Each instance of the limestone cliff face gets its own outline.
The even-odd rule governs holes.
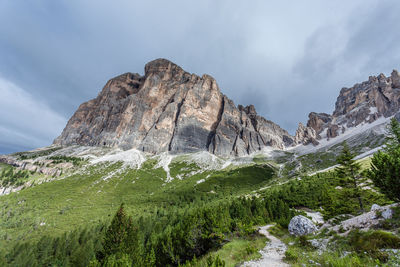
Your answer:
[[[216,82],[211,76],[205,75],[201,77],[186,72],[180,67],[165,59],[158,59],[146,64],[144,77],[138,74],[128,73],[119,76],[108,81],[98,96],[94,99],[82,104],[71,118],[62,133],[53,143],[61,145],[68,145],[75,144],[97,146],[117,146],[124,149],[135,148],[144,152],[157,153],[168,151],[175,152],[190,152],[205,150],[218,155],[229,156],[227,155],[243,156],[259,150],[266,146],[277,148],[283,148],[293,143],[293,137],[273,122],[267,120],[256,113],[254,106],[242,107],[236,107],[232,101],[221,93]]]
[[[397,70],[393,70],[390,77],[386,77],[382,74],[376,76],[371,76],[368,81],[357,84],[350,88],[342,88],[336,102],[334,111],[332,115],[321,113],[310,113],[307,127],[299,127],[296,134],[295,144],[307,144],[311,142],[314,144],[318,144],[317,140],[334,138],[340,134],[345,132],[347,128],[356,127],[361,124],[371,123],[382,117],[387,118],[394,115],[399,112],[400,106],[400,76]],[[313,130],[315,131],[315,140],[311,141],[308,134]]]

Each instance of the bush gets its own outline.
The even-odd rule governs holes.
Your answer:
[[[286,250],[285,254],[285,258],[283,258],[287,261],[292,262],[297,262],[299,257],[297,251],[290,247]]]
[[[256,253],[258,251],[257,248],[250,244],[246,247],[246,253],[249,255]]]
[[[215,257],[213,257],[211,256],[207,258],[207,267],[225,267],[225,261],[220,259],[218,255]]]
[[[367,252],[371,256],[383,262],[387,261],[388,257],[387,253],[379,251],[380,249],[387,248],[400,248],[400,238],[393,234],[389,232],[382,231],[378,231],[362,232],[358,230],[354,230],[349,235],[349,243],[355,251],[359,253],[363,253]]]
[[[400,238],[390,232],[380,231],[360,232],[362,231],[355,230],[350,233],[350,244],[358,251],[364,252],[365,251],[373,251],[378,249],[387,248],[400,248]]]
[[[304,236],[300,236],[299,239],[299,244],[301,247],[308,248],[314,248],[309,241],[307,237],[303,235]]]
[[[105,259],[103,266],[112,267],[128,267],[132,266],[132,261],[129,256],[130,255],[124,254],[112,254]]]

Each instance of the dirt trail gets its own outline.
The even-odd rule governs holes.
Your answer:
[[[269,233],[268,229],[274,225],[268,225],[260,228],[258,233],[265,235],[269,240],[264,248],[260,250],[261,258],[257,260],[245,262],[242,266],[245,267],[287,267],[291,266],[283,262],[284,255],[287,248],[285,244],[280,240]]]

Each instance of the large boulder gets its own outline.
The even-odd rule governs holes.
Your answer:
[[[314,232],[317,231],[317,228],[313,222],[309,219],[301,215],[299,215],[292,218],[289,224],[288,229],[290,233],[290,234],[298,236],[306,235]]]

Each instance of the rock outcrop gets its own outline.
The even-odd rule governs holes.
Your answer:
[[[313,128],[309,127],[305,127],[302,123],[299,123],[298,129],[296,131],[294,141],[295,144],[301,144],[306,145],[310,144],[317,145],[320,143],[317,140],[317,136],[316,132]]]
[[[26,171],[41,173],[48,176],[60,176],[63,170],[69,169],[73,168],[73,164],[68,162],[66,163],[53,164],[52,167],[47,167],[48,164],[52,164],[54,160],[45,160],[47,159],[39,160],[19,160],[13,156],[5,155],[0,155],[0,162],[13,166],[21,170],[28,170]]]
[[[60,145],[68,145],[77,144],[82,145],[119,147],[126,149],[134,148],[144,152],[157,153],[168,151],[173,152],[190,152],[205,150],[218,155],[226,156],[230,155],[241,156],[258,151],[267,146],[281,149],[293,143],[293,137],[276,124],[258,115],[255,110],[254,106],[236,106],[231,100],[221,93],[215,80],[209,75],[198,76],[187,72],[175,64],[165,59],[158,59],[146,64],[144,76],[134,73],[126,73],[108,81],[98,96],[94,99],[82,104],[71,118],[62,133],[53,143]]]
[[[384,220],[392,218],[393,212],[392,208],[400,206],[396,203],[391,205],[381,206],[374,204],[369,212],[366,212],[360,215],[343,221],[339,224],[332,227],[328,225],[324,226],[337,232],[342,228],[346,232],[353,229],[357,229],[367,230],[379,224]]]
[[[387,118],[392,116],[399,112],[400,106],[400,76],[397,70],[393,70],[390,77],[386,77],[382,74],[376,76],[371,76],[368,81],[357,84],[350,88],[342,88],[336,102],[334,111],[332,115],[321,113],[317,113],[313,112],[309,114],[309,119],[307,123],[307,127],[299,127],[295,135],[300,137],[295,139],[295,144],[318,144],[318,140],[325,139],[331,139],[346,131],[346,129],[357,126],[361,124],[372,123],[382,117]],[[314,130],[316,134],[315,140],[311,142],[309,137],[310,129]]]
[[[299,215],[292,218],[288,226],[288,231],[289,229],[290,234],[294,235],[299,236],[305,235],[313,233],[318,230],[314,223],[309,219],[301,215]]]

